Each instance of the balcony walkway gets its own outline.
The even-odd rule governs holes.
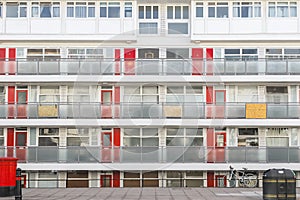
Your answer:
[[[262,188],[69,188],[67,189],[63,188],[61,189],[23,189],[23,200],[42,200],[40,199],[49,200],[58,200],[56,199],[65,200],[156,200],[224,200],[262,200]],[[4,197],[0,199],[1,200],[7,200],[14,199],[14,197]],[[298,196],[300,195],[298,190]]]

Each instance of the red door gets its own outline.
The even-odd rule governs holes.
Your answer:
[[[14,150],[15,142],[14,132],[14,128],[7,128],[7,149],[8,147],[7,153],[7,157],[14,157],[14,152],[13,154]]]
[[[213,48],[206,48],[206,75],[213,75],[213,69],[214,71],[213,66]]]
[[[201,48],[192,48],[192,75],[202,75],[203,73],[203,49]]]
[[[112,175],[101,175],[100,178],[100,187],[112,187]]]
[[[214,118],[224,118],[225,109],[226,95],[226,91],[224,90],[215,90],[215,94],[214,95],[215,99],[214,103],[215,102],[214,114]]]
[[[102,136],[101,138],[102,144],[101,142],[102,150],[101,148],[102,152],[101,154],[102,156],[102,162],[112,162],[113,158],[112,160],[112,133],[110,132],[102,132]]]
[[[214,172],[207,172],[207,187],[214,187],[214,182],[215,184],[214,177]]]
[[[18,161],[25,162],[26,160],[26,154],[27,138],[27,132],[16,132],[16,144],[15,142],[16,150],[16,156],[18,159]]]
[[[226,139],[226,132],[216,132],[215,135],[215,162],[224,162],[225,160],[225,155]]]
[[[28,94],[27,90],[17,90],[17,95],[16,93],[17,99],[17,117],[20,118],[27,118],[27,106]]]
[[[216,175],[215,178],[215,183],[216,187],[226,187],[226,175]]]
[[[135,50],[134,48],[130,48],[126,49],[125,47],[124,52],[124,71],[125,75],[134,75],[135,73],[135,61],[136,55]]]
[[[113,114],[112,109],[113,111],[112,107],[113,109],[112,101],[113,103],[112,98],[112,90],[101,90],[101,118],[112,118]]]

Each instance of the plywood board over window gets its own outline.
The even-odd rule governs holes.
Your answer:
[[[249,119],[265,119],[266,117],[266,104],[246,104],[246,118]]]

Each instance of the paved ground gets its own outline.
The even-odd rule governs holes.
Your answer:
[[[67,189],[23,189],[23,200],[262,200],[262,188],[83,188],[69,188]],[[11,200],[15,197],[4,197],[0,199],[1,200]],[[300,189],[299,191],[297,196],[300,196]]]

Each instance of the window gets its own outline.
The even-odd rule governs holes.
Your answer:
[[[139,6],[139,19],[158,19],[158,6]]]
[[[59,94],[59,86],[40,86],[40,89],[39,102],[44,103],[50,103],[59,102],[60,97]]]
[[[124,17],[127,18],[131,18],[132,16],[132,2],[125,2],[124,13]]]
[[[196,2],[196,18],[203,18],[204,14],[203,13],[203,2]]]
[[[269,2],[268,5],[268,17],[297,17],[297,2]]]
[[[68,128],[67,131],[67,146],[85,146],[89,145],[89,129],[87,128],[76,129]]]
[[[31,15],[32,17],[49,18],[56,17],[60,17],[60,3],[58,2],[32,2],[31,9]]]
[[[18,18],[27,17],[27,3],[25,2],[18,2],[20,3],[14,2],[7,2],[6,5],[6,17],[11,18]],[[2,3],[1,5],[1,17],[2,15]]]
[[[190,102],[194,103],[197,102],[203,102],[203,93],[202,86],[167,86],[167,89],[166,102],[170,103],[174,103],[179,102],[177,103]]]
[[[203,129],[201,128],[167,128],[167,132],[166,143],[167,146],[203,146]]]
[[[100,2],[100,18],[120,18],[120,3],[118,2]]]
[[[288,102],[288,90],[287,86],[283,87],[284,86],[267,86],[266,89],[267,94],[266,95],[266,102],[280,103],[281,102]]]
[[[39,131],[39,142],[38,146],[59,146],[59,129],[57,128],[40,128]]]
[[[178,49],[172,48],[167,48],[167,58],[170,59],[188,59],[189,57],[189,49],[185,48]]]
[[[139,34],[158,34],[158,6],[139,6],[139,11],[138,9],[139,15]]]
[[[125,146],[132,147],[136,146],[137,147],[141,146],[146,147],[158,147],[159,145],[158,129],[156,128],[141,128],[143,129],[135,128],[131,129],[125,128],[124,131],[124,136],[123,141]]]
[[[187,6],[167,6],[167,19],[189,19],[189,7]]]
[[[289,129],[287,128],[267,128],[266,131],[266,139],[267,147],[288,147],[289,145]]]
[[[4,132],[3,128],[0,128],[0,146],[4,146]]]
[[[76,2],[75,4],[72,2],[67,2],[67,17],[84,18],[94,18],[95,16],[95,3],[93,2]]]
[[[257,17],[261,17],[261,3],[259,2],[233,2],[233,17],[250,18]]]
[[[2,17],[3,8],[3,4],[1,2],[0,4],[0,17]]]
[[[92,59],[90,58],[98,59],[102,59],[104,57],[103,53],[103,49],[95,48],[71,48],[67,50],[68,54],[68,58],[81,59]]]
[[[0,86],[0,104],[4,104],[5,102],[5,87],[4,86]]]
[[[51,188],[55,188],[59,185],[57,185],[58,181],[56,180],[58,180],[58,176],[57,172],[47,171],[40,171],[38,174],[38,187],[43,188],[47,188],[47,187]]]
[[[258,129],[256,128],[239,128],[238,131],[239,135],[238,136],[238,146],[258,146]]]
[[[144,49],[138,49],[138,58],[141,59],[158,59],[159,57],[159,49],[146,48]]]
[[[224,2],[214,3],[216,2],[209,2],[208,5],[208,17],[211,18],[228,18],[228,3]]]
[[[27,56],[28,60],[46,60],[50,61],[52,60],[56,60],[60,58],[60,49],[27,49]]]
[[[225,49],[224,54],[225,54],[224,56],[226,60],[257,60],[258,58],[258,50],[256,49]]]
[[[137,102],[154,103],[158,103],[159,101],[158,86],[126,86],[124,89],[124,99],[122,99],[126,102]]]
[[[184,172],[178,171],[168,171],[166,172],[167,180],[167,187],[184,187]]]
[[[68,89],[68,97],[67,95],[68,102],[88,102],[90,101],[89,88],[88,86],[69,86]]]

